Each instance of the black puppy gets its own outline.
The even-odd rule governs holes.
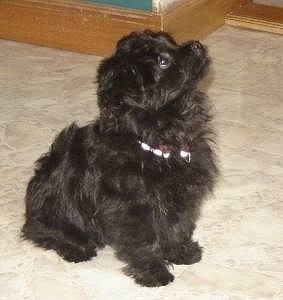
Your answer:
[[[210,118],[206,96],[198,90],[197,85],[206,72],[209,62],[206,49],[198,42],[189,42],[178,46],[171,36],[163,32],[142,31],[133,33],[118,41],[116,53],[103,61],[98,70],[98,102],[100,109],[100,117],[92,124],[81,128],[73,124],[58,135],[49,152],[37,161],[35,173],[28,186],[26,196],[26,220],[23,230],[23,236],[38,245],[47,249],[53,249],[66,260],[76,262],[87,260],[96,255],[96,249],[108,244],[115,249],[118,258],[126,262],[125,273],[133,277],[137,283],[147,286],[167,285],[174,278],[166,266],[171,263],[180,264],[192,264],[201,260],[201,247],[191,239],[202,201],[213,188],[217,173],[212,146],[214,137],[210,124]]]

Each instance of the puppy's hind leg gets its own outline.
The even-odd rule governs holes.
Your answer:
[[[85,168],[87,161],[83,154],[84,150],[82,143],[86,129],[80,128],[73,123],[71,126],[61,132],[54,141],[49,152],[44,155],[37,161],[36,166],[35,173],[28,185],[26,195],[26,222],[22,231],[24,238],[32,240],[37,245],[49,249],[53,249],[66,260],[76,262],[87,260],[96,255],[95,249],[98,241],[97,235],[95,230],[87,216],[83,216],[83,214],[92,213],[86,208],[84,212],[80,204],[87,202],[87,197],[84,193],[85,175]]]
[[[23,227],[22,232],[24,238],[32,240],[35,244],[42,247],[46,249],[51,249],[55,250],[58,254],[66,260],[72,262],[79,262],[88,260],[95,256],[96,256],[96,245],[94,241],[89,238],[86,234],[82,232],[77,228],[71,225],[67,226],[64,226],[64,230],[47,225],[42,222],[35,219],[28,219]]]

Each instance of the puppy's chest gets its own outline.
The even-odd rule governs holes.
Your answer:
[[[155,202],[166,204],[168,204],[171,200],[175,202],[177,198],[180,202],[184,197],[188,197],[192,181],[190,169],[190,166],[185,166],[182,168],[178,168],[168,164],[168,161],[165,165],[151,161],[140,161],[124,161],[124,163],[113,163],[110,176],[112,181],[118,192],[129,194],[136,199],[132,200],[144,202],[143,201],[152,203]]]

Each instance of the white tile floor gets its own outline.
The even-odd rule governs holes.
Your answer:
[[[205,249],[203,260],[198,264],[191,266],[175,266],[173,272],[176,278],[174,283],[165,287],[149,289],[136,286],[131,279],[123,275],[120,270],[122,263],[116,260],[110,248],[101,251],[97,258],[85,263],[71,264],[63,261],[52,251],[44,251],[20,240],[19,233],[23,222],[25,186],[32,173],[32,165],[39,155],[47,150],[56,133],[74,120],[84,123],[94,118],[97,114],[94,78],[96,68],[100,60],[98,57],[27,45],[9,41],[0,41],[0,237],[0,300],[52,300],[56,299],[81,300],[134,300],[255,299],[283,300],[283,53],[283,36],[240,30],[223,26],[204,41],[209,47],[214,63],[211,86],[207,89],[216,107],[215,122],[219,137],[219,152],[222,174],[215,197],[205,204],[196,235]]]

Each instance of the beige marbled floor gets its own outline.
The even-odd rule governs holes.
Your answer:
[[[49,299],[102,300],[134,300],[255,299],[283,299],[283,108],[283,36],[274,35],[223,27],[206,39],[214,62],[213,79],[208,91],[216,107],[216,125],[219,136],[219,154],[221,162],[222,176],[214,198],[205,204],[196,235],[205,249],[203,260],[194,266],[175,266],[173,272],[176,278],[170,286],[151,289],[139,287],[120,272],[121,263],[115,259],[110,248],[101,251],[96,259],[85,263],[75,264],[64,262],[53,251],[45,251],[19,239],[19,231],[23,222],[25,186],[32,172],[32,164],[42,152],[46,151],[55,134],[74,119],[83,124],[97,115],[95,88],[92,82],[100,58],[6,41],[0,41],[0,236],[0,300],[45,300]]]

